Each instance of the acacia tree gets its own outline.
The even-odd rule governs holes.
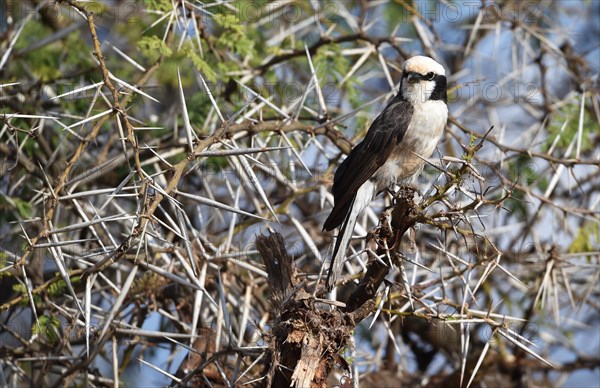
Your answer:
[[[415,2],[284,2],[240,1],[209,3],[165,0],[93,2],[28,0],[3,2],[0,11],[1,222],[0,281],[0,380],[3,385],[39,384],[146,385],[269,385],[324,386],[330,384],[399,385],[475,385],[588,384],[597,380],[600,363],[598,265],[599,131],[597,2],[501,2],[488,4]],[[325,293],[322,275],[334,235],[320,231],[333,202],[330,188],[335,167],[364,135],[374,117],[397,90],[402,61],[417,53],[432,56],[448,69],[450,119],[437,152],[428,163],[417,188],[402,188],[395,198],[381,195],[360,218],[336,294]]]

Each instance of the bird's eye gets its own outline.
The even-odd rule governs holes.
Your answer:
[[[431,81],[432,80],[435,78],[435,74],[432,72],[428,72],[430,73],[427,73],[425,77],[426,77],[426,79]]]

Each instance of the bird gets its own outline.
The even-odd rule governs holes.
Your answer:
[[[399,91],[372,123],[364,138],[349,154],[338,167],[334,176],[332,191],[334,199],[334,206],[323,226],[324,232],[340,227],[333,251],[326,283],[328,291],[332,289],[342,270],[346,252],[357,220],[360,214],[378,194],[384,191],[394,192],[397,186],[412,185],[424,167],[424,160],[430,157],[439,142],[448,118],[447,97],[447,80],[444,67],[433,59],[425,56],[417,55],[406,60],[403,64]]]

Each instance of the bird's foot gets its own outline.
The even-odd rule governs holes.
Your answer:
[[[380,218],[379,225],[376,230],[375,234],[379,239],[388,237],[392,235],[393,231],[391,224],[391,213],[394,207],[392,205],[385,208],[382,212]]]

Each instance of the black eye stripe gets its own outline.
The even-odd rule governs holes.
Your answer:
[[[432,72],[430,72],[426,74],[422,74],[415,72],[404,72],[403,74],[403,78],[407,78],[410,73],[414,79],[415,78],[421,80],[430,81],[435,80],[438,75]]]

